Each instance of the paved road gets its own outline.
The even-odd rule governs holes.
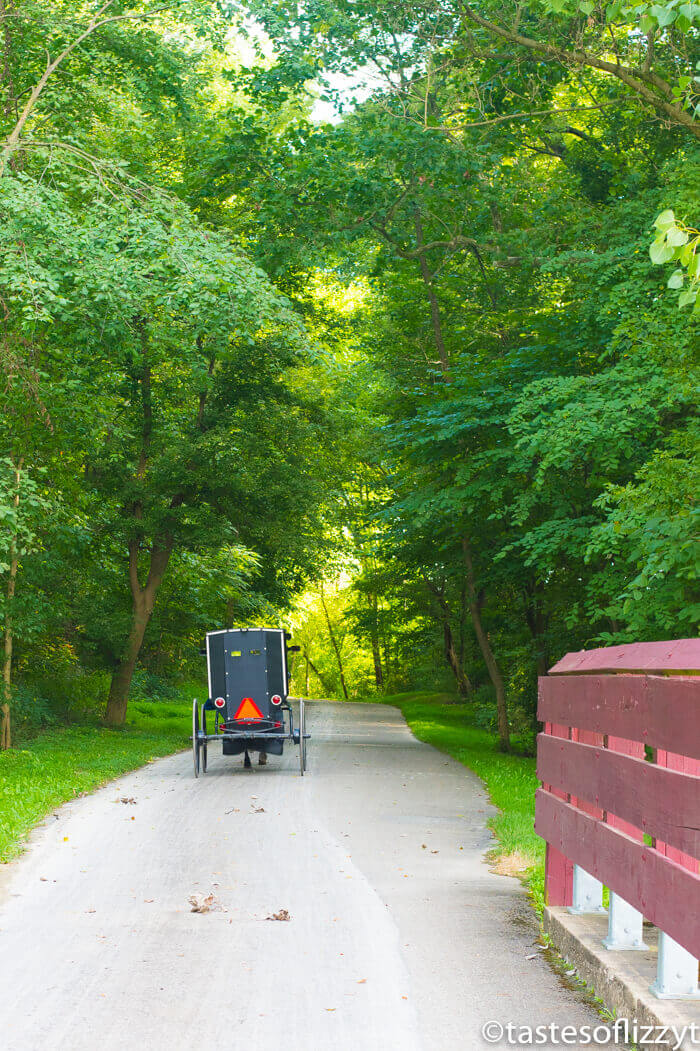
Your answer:
[[[213,756],[207,776],[194,782],[188,753],[161,760],[59,810],[34,837],[27,855],[3,871],[0,925],[0,1046],[6,1051],[205,1051],[236,1048],[266,1051],[434,1051],[483,1047],[480,1026],[490,1019],[528,1024],[596,1022],[597,1016],[559,981],[535,947],[536,928],[517,880],[491,874],[481,858],[491,842],[484,823],[491,812],[480,782],[460,765],[411,737],[399,712],[383,705],[310,705],[311,746],[308,776],[300,778],[294,749],[262,769],[243,770],[240,758]],[[216,909],[205,914],[190,912],[189,896],[214,894]],[[265,919],[285,908],[289,922]]]

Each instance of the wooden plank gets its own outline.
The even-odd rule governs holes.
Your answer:
[[[564,855],[551,845],[547,843],[545,858],[545,887],[544,892],[545,904],[553,906],[570,906],[573,902],[573,863]],[[556,738],[569,739],[571,731],[569,727],[560,724],[546,723],[544,732]],[[561,798],[568,799],[567,793],[561,793]],[[557,789],[553,789],[555,795],[560,795]]]
[[[564,723],[578,728],[638,741],[648,745],[700,759],[700,676],[670,677],[642,675],[586,675],[582,676],[546,676],[539,679],[538,717],[544,722]]]
[[[574,865],[564,854],[551,844],[547,843],[545,857],[545,884],[544,901],[547,906],[556,906],[567,907],[573,905],[573,875]]]
[[[668,829],[664,829],[663,840],[658,837],[655,846],[658,851],[684,867],[696,872],[700,871],[700,865],[697,859],[700,858],[700,852],[675,841],[669,836]],[[664,768],[700,778],[700,761],[659,749],[656,754],[656,763],[658,768]],[[700,820],[700,805],[696,811],[696,825]]]
[[[606,739],[606,749],[643,760],[645,756],[645,749],[642,743],[608,735]],[[610,812],[607,812],[605,819],[611,826],[638,840],[643,840],[643,833],[638,827]]]
[[[654,924],[674,939],[696,957],[700,957],[700,877],[648,847],[582,812],[540,788],[536,795],[536,811],[535,830],[549,843],[625,899]]]
[[[604,815],[603,807],[593,805],[590,796],[591,792],[581,793],[569,788],[570,797],[569,801],[580,809],[592,816],[601,819]],[[602,748],[604,744],[604,734],[577,728],[572,728],[570,740]]]
[[[553,788],[568,791],[580,809],[594,817],[601,817],[603,810],[631,823],[635,828],[654,836],[695,857],[700,856],[700,777],[648,763],[643,760],[584,743],[560,740],[541,733],[538,737],[537,760],[537,775]]]
[[[621,672],[676,673],[700,671],[700,639],[684,639],[659,642],[638,643],[573,652],[566,655],[550,669],[550,674],[583,674],[601,672]]]

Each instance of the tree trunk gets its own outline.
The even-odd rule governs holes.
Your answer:
[[[349,697],[345,680],[343,664],[341,655],[334,632],[333,631],[328,611],[323,592],[323,584],[321,584],[320,591],[321,601],[330,638],[338,666],[341,686],[345,700],[348,701]]]
[[[0,708],[0,750],[8,750],[11,746],[11,723],[10,700],[12,673],[13,637],[12,609],[15,593],[19,559],[16,541],[14,537],[10,544],[9,555],[9,573],[6,591],[6,603],[3,634],[2,683],[2,702]],[[24,460],[21,456],[15,468],[15,493],[13,499],[13,505],[17,513],[20,501],[20,481]]]
[[[444,652],[447,663],[454,675],[460,697],[464,698],[468,696],[472,689],[472,685],[468,677],[464,671],[455,648],[453,635],[451,626],[446,616],[443,616],[443,623]]]
[[[549,664],[542,613],[534,588],[525,588],[525,616],[535,648],[535,657],[537,676],[541,677],[547,674]]]
[[[15,591],[18,566],[18,559],[14,542],[10,549],[10,562],[9,575],[6,592],[6,605],[3,638],[2,699],[0,726],[0,750],[5,750],[11,748],[11,725],[10,702],[12,665],[13,643],[12,618],[12,607]]]
[[[317,677],[322,687],[324,692],[330,695],[333,691],[329,684],[310,658],[305,653],[305,657],[311,670]],[[308,695],[308,684],[307,686],[307,697]]]
[[[384,686],[384,677],[381,658],[378,624],[378,606],[377,595],[368,595],[368,602],[372,611],[371,634],[371,642],[376,686],[380,689]]]
[[[126,718],[129,690],[149,619],[149,615],[143,602],[134,605],[130,632],[120,661],[112,676],[105,717],[105,721],[108,725],[116,727],[123,726]]]
[[[480,649],[496,694],[498,734],[499,738],[499,749],[504,752],[510,751],[510,740],[506,693],[502,675],[482,622],[480,604],[476,589],[472,558],[468,540],[464,537],[462,543],[466,574],[468,603],[471,619]]]
[[[147,627],[153,610],[157,593],[167,567],[173,543],[168,539],[152,549],[148,576],[145,586],[140,584],[138,573],[139,542],[134,540],[129,545],[129,578],[132,594],[132,623],[122,655],[112,677],[105,715],[105,723],[110,726],[119,727],[125,724],[130,686]]]
[[[420,209],[416,206],[414,214],[414,223],[419,266],[421,275],[426,291],[430,308],[432,326],[435,345],[439,357],[441,370],[444,376],[448,373],[449,367],[448,358],[443,336],[440,310],[435,288],[434,275],[430,270],[425,251],[421,251],[424,245],[424,237]]]
[[[443,630],[444,657],[455,678],[460,696],[465,697],[470,693],[473,687],[464,670],[455,648],[451,622],[451,613],[450,606],[445,596],[445,584],[440,588],[428,579],[424,577],[427,588],[436,598],[439,609],[439,621]]]

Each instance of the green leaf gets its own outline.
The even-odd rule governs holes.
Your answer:
[[[678,303],[679,307],[683,307],[692,303],[696,302],[697,293],[697,289],[689,288],[682,291],[679,297]]]
[[[673,209],[667,209],[661,213],[655,220],[654,225],[657,229],[664,231],[675,224],[675,215]]]
[[[684,282],[684,274],[683,270],[679,269],[674,271],[668,280],[667,285],[668,289],[678,289],[682,287]]]
[[[649,251],[650,257],[652,262],[658,265],[665,263],[672,259],[674,254],[673,248],[661,239],[656,239],[651,245]]]
[[[689,240],[689,236],[687,232],[675,226],[668,230],[666,237],[668,244],[674,247],[678,247],[686,244]]]
[[[664,27],[673,23],[677,16],[677,12],[667,7],[656,4],[651,6],[651,13],[658,23],[659,27]]]
[[[691,243],[688,243],[683,246],[678,254],[679,260],[684,267],[688,267],[693,255],[693,247]]]

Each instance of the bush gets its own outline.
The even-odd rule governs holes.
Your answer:
[[[43,728],[55,724],[58,720],[49,700],[38,693],[25,684],[21,683],[13,686],[11,690],[10,703],[13,737],[22,739],[34,736]]]
[[[135,670],[132,681],[130,693],[131,698],[140,700],[155,701],[167,700],[171,701],[180,698],[181,694],[180,686],[145,668],[140,667]]]

